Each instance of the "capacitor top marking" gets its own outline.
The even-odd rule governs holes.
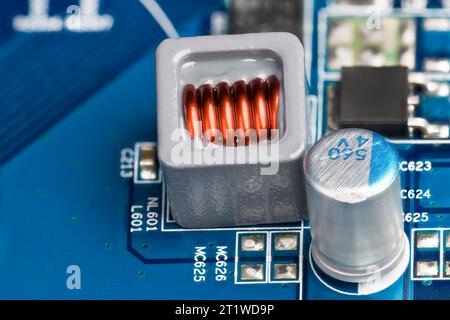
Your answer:
[[[398,153],[390,143],[380,135],[361,129],[344,129],[324,138],[313,147],[306,162],[306,174],[311,184],[322,192],[340,202],[355,203],[363,201],[385,190],[398,177],[398,166],[399,160]]]

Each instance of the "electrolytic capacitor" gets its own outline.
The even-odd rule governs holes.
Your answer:
[[[334,132],[323,138],[311,148],[306,157],[304,165],[306,180],[307,198],[312,237],[311,251],[315,263],[326,274],[342,281],[360,283],[370,283],[372,287],[368,291],[372,292],[382,290],[399,278],[408,264],[409,248],[408,240],[403,229],[402,214],[403,209],[400,194],[399,156],[394,147],[380,135],[363,129],[345,129]]]

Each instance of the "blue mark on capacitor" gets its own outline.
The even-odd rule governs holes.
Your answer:
[[[399,157],[397,152],[394,148],[385,138],[378,134],[374,133],[372,135],[372,143],[370,163],[369,185],[376,185],[382,183],[388,183],[395,179],[398,172]]]

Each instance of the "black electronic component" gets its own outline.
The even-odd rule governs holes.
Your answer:
[[[330,112],[329,118],[336,128],[347,128],[356,127],[371,130],[387,136],[404,136],[408,134],[408,96],[409,92],[408,75],[408,70],[406,67],[397,66],[393,67],[347,67],[342,69],[342,78],[340,84],[333,86],[328,93],[329,108]]]

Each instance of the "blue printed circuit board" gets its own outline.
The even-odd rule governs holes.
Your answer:
[[[209,229],[183,229],[173,220],[161,172],[153,181],[142,180],[138,165],[143,149],[157,143],[155,64],[155,48],[170,32],[164,22],[168,17],[179,36],[209,35],[211,14],[226,13],[227,7],[222,1],[176,0],[158,1],[160,10],[155,10],[154,1],[139,0],[2,0],[0,17],[0,129],[0,299],[292,299],[450,299],[450,140],[433,140],[416,137],[391,141],[400,153],[405,229],[411,244],[410,264],[403,276],[392,286],[376,294],[366,295],[357,285],[336,281],[321,272],[310,258],[311,235],[308,220],[296,224]],[[333,48],[332,31],[339,21],[346,20],[356,28],[372,14],[366,10],[333,9],[328,0],[308,1],[303,2],[303,39],[316,125],[311,130],[315,140],[327,132],[327,88],[340,80],[340,51]],[[440,1],[429,1],[428,8],[405,10],[395,0],[395,9],[380,15],[373,23],[388,23],[392,31],[412,26],[414,39],[393,51],[384,47],[380,49],[387,65],[406,64],[414,75],[425,74],[436,83],[450,85],[450,73],[436,71],[431,63],[450,61],[450,29],[433,31],[424,22],[431,19],[446,19],[450,25],[450,9],[444,9]],[[429,95],[422,99],[421,115],[431,121],[450,122],[450,102],[448,94]],[[95,18],[75,22],[70,19],[77,10],[88,10]],[[249,266],[263,275],[258,280],[248,279],[242,271]],[[277,276],[280,266],[292,268],[294,276],[289,279]],[[258,250],[247,250],[248,241],[257,239]],[[418,239],[427,239],[427,246],[418,246]],[[288,247],[279,247],[283,239],[289,243]]]

